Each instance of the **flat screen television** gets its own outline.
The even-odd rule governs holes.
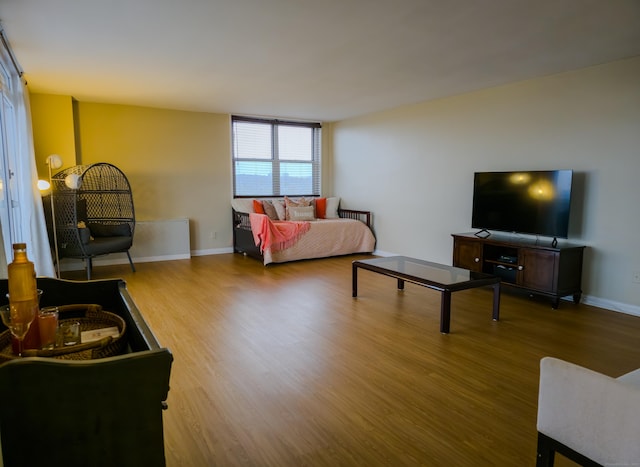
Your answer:
[[[569,218],[573,174],[571,170],[555,170],[551,171],[483,172],[475,172],[474,179],[472,221],[472,228],[480,229],[488,235],[491,230],[561,238],[568,238]]]

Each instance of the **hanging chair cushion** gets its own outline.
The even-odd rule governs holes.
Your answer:
[[[86,252],[90,255],[98,255],[127,250],[132,246],[132,237],[128,236],[120,236],[116,237],[97,237],[84,247]]]
[[[88,226],[92,236],[96,238],[103,237],[117,237],[122,236],[127,237],[131,236],[131,229],[128,223],[114,224],[109,224],[89,223]]]
[[[96,256],[111,253],[127,251],[132,245],[133,238],[130,236],[119,236],[117,237],[98,237],[90,240],[88,244],[83,245],[84,252],[77,246],[70,244],[63,244],[60,249],[61,257],[75,257]]]

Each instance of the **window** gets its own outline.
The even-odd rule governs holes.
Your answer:
[[[316,196],[320,194],[320,149],[321,127],[320,123],[309,123],[232,116],[232,130],[234,189],[234,197],[265,196]]]
[[[30,121],[28,91],[22,77],[22,71],[10,48],[4,33],[0,27],[0,276],[6,277],[6,267],[1,267],[13,258],[12,243],[27,243],[29,257],[34,263],[38,276],[55,276],[53,265],[50,245],[44,217],[42,199],[35,186],[37,175]]]

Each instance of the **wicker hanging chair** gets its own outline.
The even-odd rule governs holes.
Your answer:
[[[132,246],[135,227],[135,215],[131,187],[125,174],[114,165],[107,163],[96,163],[89,165],[79,165],[62,170],[52,177],[52,189],[55,211],[55,228],[59,259],[68,258],[79,258],[86,261],[87,279],[91,279],[92,259],[97,256],[120,252],[126,253],[133,272],[135,268],[128,249]]]

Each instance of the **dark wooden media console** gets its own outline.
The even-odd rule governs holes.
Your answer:
[[[530,293],[548,296],[553,299],[552,305],[554,309],[558,307],[561,297],[572,296],[575,303],[579,303],[582,294],[581,283],[584,246],[562,242],[552,245],[551,240],[541,241],[522,239],[514,239],[506,235],[493,234],[488,237],[481,238],[472,233],[452,234],[454,240],[453,255],[453,266],[496,275],[501,278],[502,284],[514,287]]]

